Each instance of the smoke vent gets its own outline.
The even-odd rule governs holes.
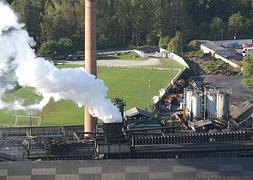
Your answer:
[[[126,104],[123,99],[119,98],[114,98],[112,101],[113,104],[117,107],[118,107],[119,110],[121,114],[122,120],[124,117],[124,109],[126,105]]]

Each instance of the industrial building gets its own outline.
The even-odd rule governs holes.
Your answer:
[[[13,164],[4,162],[0,164],[0,179],[46,179],[124,179],[181,179],[192,179],[221,178],[225,177],[224,172],[229,171],[242,173],[246,178],[252,178],[252,167],[245,161],[246,157],[252,160],[253,152],[253,129],[240,128],[237,124],[231,125],[234,121],[229,114],[229,98],[231,91],[218,88],[207,87],[202,81],[193,80],[186,83],[178,81],[170,87],[155,107],[155,113],[146,112],[137,108],[124,112],[125,101],[118,98],[112,101],[120,110],[123,121],[118,123],[109,123],[97,124],[96,120],[85,109],[85,126],[51,127],[0,128],[0,161],[23,161]],[[85,69],[96,76],[96,41],[95,18],[96,0],[85,0],[85,21],[86,25],[85,32]],[[221,163],[219,167],[214,168],[219,174],[200,173],[205,168],[209,170],[207,165],[217,166],[218,160],[199,160],[204,164],[196,163],[196,158],[210,158],[212,157],[237,157],[242,163],[235,162],[232,158],[226,160],[231,166]],[[194,158],[195,163],[186,160]],[[239,177],[236,173],[230,177]],[[56,161],[54,160],[70,160],[68,161]],[[114,159],[125,159],[120,161]]]
[[[243,56],[252,55],[253,51],[253,44],[245,44],[241,45],[243,46],[243,53],[242,51]]]
[[[120,110],[123,121],[118,123],[109,123],[97,124],[97,120],[89,114],[88,108],[85,108],[85,119],[84,128],[80,126],[64,127],[48,127],[4,128],[0,129],[0,141],[1,145],[0,154],[0,159],[4,161],[29,160],[83,159],[106,159],[125,158],[129,159],[142,158],[171,158],[224,156],[222,155],[234,156],[251,155],[253,146],[251,141],[252,137],[252,131],[245,129],[241,129],[236,126],[231,126],[234,122],[229,113],[229,101],[230,91],[218,88],[208,87],[201,81],[195,79],[186,83],[184,80],[180,80],[170,85],[163,97],[158,101],[154,108],[154,112],[149,112],[135,108],[124,112],[125,101],[121,99],[117,98],[112,101]],[[97,53],[96,46],[96,0],[85,0],[85,67],[87,71],[96,76],[97,71],[96,58]]]
[[[253,142],[252,144],[253,132],[249,129],[245,129],[234,126],[233,121],[229,115],[229,97],[231,92],[227,90],[221,89],[210,88],[202,86],[200,82],[192,80],[184,91],[183,96],[177,96],[184,101],[178,100],[179,104],[172,101],[172,106],[165,113],[163,109],[155,115],[146,111],[135,108],[124,112],[125,101],[119,98],[114,99],[113,102],[119,109],[122,115],[123,122],[115,123],[104,123],[96,125],[95,131],[91,132],[83,132],[82,126],[59,127],[15,128],[4,128],[0,129],[1,134],[0,141],[1,145],[0,154],[1,161],[10,160],[14,161],[21,160],[37,160],[80,159],[98,160],[109,159],[128,159],[151,158],[189,158],[212,157],[220,157],[227,156],[232,157],[249,156],[253,156]],[[173,97],[176,97],[172,93],[178,92],[171,90],[167,92]],[[170,116],[163,115],[171,112]],[[165,99],[168,100],[168,93]],[[179,105],[183,102],[183,106]]]

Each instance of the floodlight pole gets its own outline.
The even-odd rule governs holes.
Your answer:
[[[32,114],[30,112],[29,117],[29,127],[30,125],[29,135],[32,136]]]
[[[150,92],[151,84],[151,80],[149,78],[148,83],[148,106],[147,107],[149,111],[150,101]]]
[[[224,31],[225,30],[221,29],[221,41],[223,41],[224,37]]]

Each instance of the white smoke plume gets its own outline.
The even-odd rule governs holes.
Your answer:
[[[90,112],[92,115],[101,119],[105,122],[118,122],[122,121],[121,115],[117,107],[113,106],[110,100],[106,98],[108,90],[103,81],[98,79],[84,70],[84,68],[73,68],[59,69],[49,62],[42,58],[36,57],[34,50],[32,48],[35,43],[26,30],[24,24],[19,23],[17,17],[10,7],[4,3],[0,1],[0,98],[1,96],[0,104],[0,108],[20,110],[41,110],[49,101],[52,97],[55,101],[62,100],[72,100],[80,106],[84,106],[88,107]],[[36,89],[36,93],[43,97],[42,101],[38,104],[24,106],[22,102],[16,101],[10,104],[3,101],[2,97],[8,89],[12,89],[15,85],[9,81],[5,81],[6,77],[9,77],[10,75],[15,77],[19,85],[25,87],[32,87]]]

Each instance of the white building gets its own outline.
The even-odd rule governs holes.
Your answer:
[[[253,44],[243,44],[243,54],[242,52],[243,56],[244,56],[248,55],[253,54]]]

